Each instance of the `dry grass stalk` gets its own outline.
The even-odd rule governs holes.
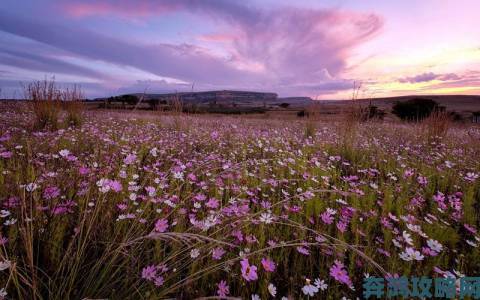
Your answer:
[[[56,88],[55,81],[44,79],[46,80],[33,82],[24,87],[25,98],[31,101],[31,107],[35,115],[34,126],[35,129],[45,129],[56,130],[58,127],[58,120],[61,109],[61,92]]]
[[[83,99],[83,95],[79,86],[75,85],[71,89],[68,88],[60,92],[63,106],[67,114],[66,118],[66,122],[67,126],[79,126],[82,124],[84,107],[82,100]]]
[[[450,116],[447,111],[435,110],[431,115],[422,121],[420,128],[425,138],[429,141],[434,141],[441,140],[446,137],[447,134],[452,125],[452,121]]]

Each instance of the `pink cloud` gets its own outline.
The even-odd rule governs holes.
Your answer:
[[[154,2],[144,1],[133,2],[129,1],[119,1],[118,3],[106,2],[90,2],[87,1],[78,3],[74,2],[64,4],[63,7],[64,11],[69,15],[80,18],[93,16],[117,14],[118,15],[128,17],[143,17],[171,12],[178,9],[178,5],[171,3]]]
[[[193,44],[133,44],[124,36],[105,36],[99,32],[43,21],[17,20],[9,15],[0,20],[0,29],[8,32],[50,45],[86,59],[98,60],[122,66],[130,66],[153,74],[198,84],[250,89],[282,90],[287,94],[312,94],[344,89],[351,86],[350,80],[341,77],[353,49],[376,35],[382,29],[383,20],[379,15],[332,9],[282,7],[263,9],[239,1],[217,0],[151,0],[135,1],[131,0],[113,1],[72,0],[62,6],[67,15],[79,18],[99,16],[119,16],[123,18],[151,17],[179,11],[195,15],[215,24],[216,32],[199,36],[203,48]],[[214,44],[210,50],[207,44],[220,42],[226,56],[214,55]]]

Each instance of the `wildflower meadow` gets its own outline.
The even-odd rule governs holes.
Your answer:
[[[0,107],[0,296],[9,299],[316,299],[362,299],[362,285],[366,277],[446,277],[456,279],[480,275],[480,127],[467,124],[453,125],[438,134],[425,124],[403,122],[282,120],[208,115],[189,115],[131,111],[84,111],[81,122],[61,122],[63,111],[58,112],[60,120],[55,128],[34,127],[35,113],[26,103],[3,103]]]

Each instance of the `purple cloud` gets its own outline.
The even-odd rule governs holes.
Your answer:
[[[0,11],[0,31],[52,47],[73,57],[93,62],[99,61],[122,67],[132,67],[157,76],[173,78],[186,82],[194,82],[199,89],[216,88],[235,88],[280,91],[286,94],[302,94],[326,91],[331,92],[336,88],[342,91],[351,81],[342,78],[342,72],[346,69],[347,61],[353,49],[377,34],[383,26],[383,19],[373,14],[356,13],[331,9],[312,9],[285,7],[267,10],[237,1],[219,0],[168,0],[158,1],[148,0],[140,1],[126,0],[121,2],[113,1],[70,1],[59,5],[68,14],[57,20],[53,18],[29,19]],[[218,31],[211,34],[230,36],[225,47],[226,57],[215,54],[205,46],[200,47],[192,42],[181,44],[133,42],[126,37],[108,35],[78,26],[69,25],[68,18],[85,18],[117,15],[123,18],[153,17],[178,12],[185,12],[205,18],[206,22],[215,22]],[[102,72],[73,64],[45,53],[41,54],[9,49],[0,49],[0,64],[31,70],[79,75],[108,83],[116,79],[102,78]],[[132,87],[137,82],[132,78]]]
[[[426,82],[434,80],[447,81],[455,80],[459,80],[460,78],[459,76],[454,73],[440,74],[436,74],[432,72],[426,72],[428,73],[424,73],[411,77],[407,77],[401,78],[397,81],[404,83],[415,83]]]

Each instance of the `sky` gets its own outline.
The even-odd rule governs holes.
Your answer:
[[[90,98],[137,92],[151,93],[231,89],[275,92],[282,96],[307,96],[317,99],[331,100],[352,98],[354,87],[360,87],[359,97],[367,98],[419,94],[480,94],[480,0],[404,0],[400,1],[368,0],[255,0],[90,0],[1,0],[0,8],[0,98],[21,97],[23,83],[54,77],[59,85],[80,85],[85,95]]]

